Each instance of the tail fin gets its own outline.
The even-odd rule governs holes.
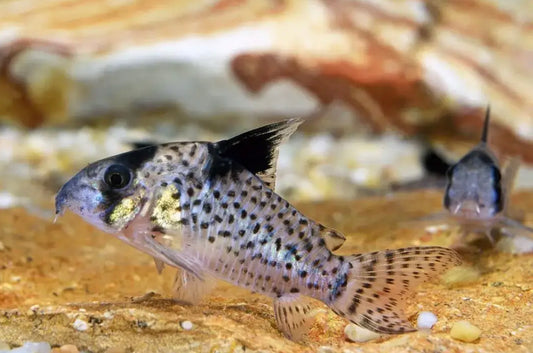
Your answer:
[[[440,247],[413,247],[382,251],[348,257],[349,263],[346,286],[341,292],[335,287],[330,294],[328,304],[335,312],[356,324],[379,333],[396,334],[415,330],[404,315],[403,308],[405,298],[410,295],[415,286],[437,276],[449,268],[461,263],[458,254],[451,249]]]

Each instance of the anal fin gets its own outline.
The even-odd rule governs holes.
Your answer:
[[[175,300],[189,304],[196,304],[215,287],[216,281],[212,278],[208,278],[200,279],[189,272],[182,269],[178,269],[173,284],[173,297]]]
[[[279,328],[287,338],[295,341],[299,341],[303,340],[313,322],[314,318],[311,312],[311,301],[310,299],[299,294],[286,294],[279,297],[274,300],[274,311],[276,322]]]

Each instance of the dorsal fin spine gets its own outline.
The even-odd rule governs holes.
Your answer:
[[[251,172],[257,175],[269,188],[274,189],[275,181],[275,174],[279,145],[287,139],[297,128],[304,120],[296,118],[271,124],[252,130],[243,133],[230,139],[217,142],[213,146],[219,156],[230,160],[239,164]]]
[[[483,143],[487,143],[488,137],[488,132],[490,121],[490,105],[488,105],[486,111],[483,129],[481,138],[481,142]]]

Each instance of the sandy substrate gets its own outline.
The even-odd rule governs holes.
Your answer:
[[[97,231],[72,214],[67,215],[56,224],[30,215],[20,208],[0,212],[0,340],[17,346],[26,341],[47,341],[52,345],[75,344],[80,350],[126,352],[160,352],[183,351],[218,352],[270,351],[275,352],[422,352],[529,352],[533,350],[533,256],[502,253],[486,248],[480,253],[468,258],[482,275],[470,283],[452,287],[436,284],[423,285],[410,300],[407,310],[413,323],[420,311],[431,311],[437,315],[438,321],[431,333],[418,332],[385,338],[369,343],[350,343],[344,337],[345,321],[317,303],[318,314],[307,344],[303,345],[286,340],[276,328],[270,299],[223,283],[197,307],[185,306],[170,300],[173,270],[167,269],[159,277],[150,257],[140,253],[110,236]],[[440,194],[433,192],[415,192],[386,197],[334,202],[298,204],[304,213],[345,233],[348,239],[339,253],[355,253],[413,245],[450,245],[453,241],[453,232],[443,231],[432,234],[426,232],[424,224],[407,221],[440,210]],[[463,343],[450,338],[451,324],[460,320],[467,320],[481,329],[481,337],[473,343]],[[526,211],[525,219],[530,226],[533,222],[533,192],[517,194],[513,199],[514,207]],[[190,321],[194,326],[189,330],[183,329],[183,321]]]

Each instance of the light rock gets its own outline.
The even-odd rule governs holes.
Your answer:
[[[185,330],[191,330],[193,327],[193,323],[191,321],[185,320],[187,321],[182,321],[181,323],[181,327]]]
[[[462,341],[467,342],[472,342],[478,339],[481,334],[481,330],[467,321],[456,321],[452,326],[450,334],[452,338]]]
[[[88,328],[89,327],[87,322],[83,320],[79,319],[76,319],[72,325],[74,329],[78,330],[79,331],[86,331]]]
[[[430,329],[435,325],[437,321],[437,317],[434,313],[425,311],[419,313],[419,315],[417,319],[417,327],[420,329]]]
[[[446,285],[451,286],[464,284],[474,282],[479,279],[480,273],[478,269],[471,266],[462,265],[453,268],[449,270],[442,276],[442,280]]]
[[[164,109],[220,124],[220,115],[243,119],[300,115],[317,117],[332,104],[341,104],[350,110],[351,118],[345,120],[354,132],[350,121],[360,120],[377,132],[393,129],[411,135],[424,132],[451,149],[457,149],[457,135],[477,140],[487,101],[493,105],[493,144],[503,155],[520,154],[525,162],[533,162],[533,111],[528,93],[533,91],[532,68],[528,51],[533,45],[530,24],[533,19],[533,9],[528,1],[485,0],[428,2],[423,0],[401,1],[344,1],[294,0],[279,4],[247,2],[232,6],[220,1],[210,1],[193,6],[187,2],[159,1],[157,7],[147,9],[143,2],[90,0],[58,0],[50,7],[47,1],[37,2],[28,17],[23,5],[14,7],[11,2],[0,2],[0,51],[4,53],[0,62],[5,72],[0,79],[0,116],[33,127],[49,122],[80,121],[105,116],[135,116],[139,106],[152,111]]]
[[[344,330],[345,335],[347,339],[353,342],[365,342],[377,339],[383,336],[378,333],[374,332],[362,327],[356,325],[352,323],[349,323]]]

